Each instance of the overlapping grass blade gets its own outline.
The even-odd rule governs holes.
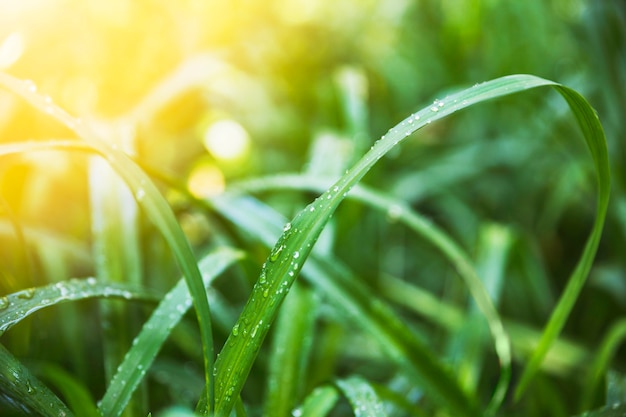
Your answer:
[[[101,282],[92,277],[91,278],[67,280],[41,287],[31,288],[0,297],[0,335],[23,319],[44,308],[70,301],[75,301],[92,298],[115,298],[129,300],[154,301],[158,299],[157,295],[152,292],[128,285]]]
[[[387,415],[384,410],[383,405],[372,386],[364,378],[357,376],[353,376],[348,378],[336,381],[337,386],[341,389],[351,404],[356,417],[386,417]]]
[[[307,380],[305,372],[311,348],[318,301],[317,297],[310,288],[296,282],[285,301],[281,309],[276,322],[270,358],[267,388],[263,415],[279,417],[290,416],[302,393]]]
[[[145,324],[119,367],[99,405],[100,412],[105,416],[119,416],[130,399],[133,392],[146,374],[156,355],[174,327],[191,306],[192,302],[185,280],[181,279],[177,285],[167,294]],[[242,257],[242,253],[228,248],[223,248],[214,251],[200,261],[199,267],[204,277],[205,286],[209,286],[215,277],[234,262]]]
[[[149,178],[125,153],[101,140],[86,123],[74,118],[46,98],[36,93],[32,83],[25,83],[5,73],[0,73],[0,84],[25,99],[36,108],[46,113],[69,128],[107,160],[125,182],[136,197],[138,203],[162,234],[173,252],[186,280],[195,307],[201,334],[204,355],[205,377],[210,388],[207,392],[207,412],[209,412],[213,401],[213,370],[214,352],[210,310],[206,292],[203,285],[202,277],[198,269],[192,250],[169,205]]]
[[[609,171],[605,137],[596,114],[584,99],[575,91],[551,81],[528,75],[515,75],[495,79],[451,95],[408,117],[377,141],[368,153],[327,191],[305,208],[284,228],[283,233],[271,252],[250,298],[236,326],[244,331],[243,337],[238,337],[239,331],[232,333],[216,364],[217,374],[216,412],[218,416],[225,416],[229,414],[233,404],[233,397],[239,393],[262,341],[286,292],[299,272],[326,223],[338,205],[347,194],[380,158],[413,132],[428,124],[466,107],[491,99],[538,87],[550,86],[555,88],[567,101],[582,131],[594,161],[598,182],[598,195],[596,219],[584,251],[563,295],[543,334],[542,340],[526,368],[516,394],[520,396],[526,385],[537,371],[550,346],[559,334],[584,283],[597,249],[606,214],[609,194]],[[471,407],[461,406],[457,411],[463,414],[472,415]],[[498,389],[494,398],[496,407],[504,393]],[[456,406],[467,402],[458,391],[460,401]],[[273,297],[262,297],[267,290]],[[499,351],[509,348],[502,346],[495,346]]]
[[[44,384],[40,380],[33,376],[29,370],[7,350],[4,346],[0,344],[0,391],[22,404],[30,409],[25,411],[35,412],[44,417],[70,417],[74,415],[61,400]]]

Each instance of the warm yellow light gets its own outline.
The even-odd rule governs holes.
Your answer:
[[[206,148],[215,158],[228,161],[242,158],[248,151],[250,144],[250,139],[246,130],[238,123],[232,120],[221,120],[210,125],[206,131],[204,137],[204,144]]]
[[[200,164],[192,171],[188,179],[188,188],[191,193],[198,198],[202,198],[218,194],[224,191],[225,185],[225,180],[222,171],[217,167],[211,164]]]
[[[21,33],[17,32],[13,32],[6,37],[0,44],[0,69],[7,69],[18,60],[21,56],[24,50],[24,39]]]

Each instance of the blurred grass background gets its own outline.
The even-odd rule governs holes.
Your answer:
[[[71,113],[99,127],[100,133],[136,156],[145,165],[187,185],[198,197],[219,194],[235,181],[283,172],[306,172],[335,179],[371,146],[372,142],[401,119],[450,91],[510,73],[530,73],[571,86],[585,96],[598,112],[609,142],[614,191],[606,229],[589,282],[568,322],[564,336],[591,352],[615,322],[626,314],[626,215],[623,162],[626,157],[624,115],[626,113],[626,3],[623,0],[551,0],[551,1],[503,2],[494,0],[212,0],[212,1],[0,0],[0,70],[34,82],[38,89]],[[425,129],[403,145],[403,150],[383,159],[363,181],[407,201],[454,236],[471,253],[479,257],[481,236],[495,222],[513,236],[498,308],[504,316],[541,329],[577,259],[594,218],[594,185],[591,164],[582,141],[579,147],[564,139],[578,134],[564,101],[555,94],[545,95],[532,92],[474,108]],[[85,155],[52,151],[4,157],[0,164],[0,295],[73,276],[92,274],[89,185]],[[454,277],[454,271],[427,245],[395,223],[391,212],[387,218],[349,201],[340,208],[326,237],[320,241],[372,286],[383,285],[385,275],[417,284],[446,301],[460,306],[468,301],[466,291]],[[52,313],[3,337],[2,342],[17,356],[65,362],[99,396],[104,382],[99,378],[100,356],[84,354],[101,349],[96,327],[98,312],[85,303],[75,307],[88,313],[60,327]],[[70,132],[17,97],[0,89],[0,142],[71,138]],[[143,283],[160,290],[167,290],[178,276],[171,257],[148,223],[139,232],[144,257]],[[179,195],[164,188],[190,240],[198,251],[222,239],[228,225],[191,207]],[[257,195],[289,218],[315,195],[295,192],[268,192]],[[566,398],[584,387],[584,377],[558,386],[550,378],[566,378],[575,370],[569,368],[564,375],[545,377],[557,398]],[[235,311],[248,294],[245,285],[224,291]],[[437,344],[441,332],[403,312]],[[65,359],[67,341],[57,341],[57,330],[76,343],[76,356]],[[560,402],[552,416],[580,411],[575,406]],[[234,275],[254,280],[255,265],[246,265]],[[255,263],[267,254],[258,246],[247,246]],[[618,353],[613,367],[626,371],[624,347]],[[87,376],[85,369],[94,365],[96,376]],[[327,328],[328,344],[337,343]]]

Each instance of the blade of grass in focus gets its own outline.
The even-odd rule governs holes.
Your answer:
[[[124,152],[106,143],[85,123],[71,116],[47,98],[37,93],[33,82],[23,82],[5,73],[0,72],[0,84],[14,93],[24,98],[37,109],[49,115],[73,131],[83,140],[103,156],[126,183],[148,217],[160,231],[172,250],[187,282],[197,315],[202,342],[205,373],[208,389],[206,393],[207,414],[209,414],[213,403],[213,372],[214,352],[210,310],[206,292],[204,288],[203,281],[191,248],[169,205],[149,178]]]
[[[127,300],[154,301],[159,298],[154,293],[121,283],[116,284],[100,282],[93,278],[75,279],[59,282],[45,286],[27,289],[15,293],[0,297],[0,335],[25,318],[42,309],[70,301],[76,301],[91,298],[115,298]]]
[[[598,117],[583,97],[571,89],[553,82],[529,75],[515,75],[495,79],[451,95],[408,117],[377,141],[368,153],[327,191],[306,207],[290,222],[285,225],[283,233],[270,253],[251,296],[216,363],[216,416],[228,416],[243,385],[262,342],[286,293],[300,271],[322,230],[340,202],[378,160],[416,130],[459,110],[484,101],[534,88],[549,86],[557,90],[567,101],[578,123],[593,158],[598,180],[598,195],[596,219],[584,251],[564,293],[547,326],[540,344],[526,368],[516,392],[518,398],[539,368],[549,348],[559,334],[584,283],[596,252],[606,215],[609,193],[609,172],[606,142]],[[442,403],[461,415],[477,415],[477,411],[460,389],[435,367],[422,373],[430,383],[426,385]],[[507,390],[498,388],[488,409],[490,413],[496,412]],[[509,343],[495,346],[499,354],[510,357]],[[496,332],[504,334],[500,323]],[[435,363],[424,361],[428,368]],[[503,379],[508,384],[506,369]],[[272,297],[263,296],[267,291]]]

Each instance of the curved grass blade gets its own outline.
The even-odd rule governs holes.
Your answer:
[[[305,372],[312,342],[318,299],[311,289],[295,282],[279,313],[275,327],[269,364],[269,371],[264,415],[278,417],[290,416],[292,411],[299,399],[307,380]]]
[[[39,310],[61,303],[92,298],[115,298],[129,300],[154,301],[158,299],[157,295],[151,292],[124,284],[116,284],[99,282],[94,277],[84,279],[73,279],[35,288],[31,288],[0,297],[0,335],[25,318]]]
[[[99,409],[103,416],[118,416],[122,413],[132,394],[142,380],[164,342],[172,330],[191,306],[192,300],[184,279],[181,279],[175,287],[169,291],[144,325],[141,331],[133,342],[132,347],[127,353],[117,372],[110,383],[105,394],[100,403]],[[244,255],[240,252],[226,247],[213,252],[201,260],[199,267],[202,272],[207,287],[225,269]]]
[[[292,412],[292,416],[309,417],[323,417],[327,416],[334,406],[339,398],[339,394],[334,386],[325,385],[314,389],[306,398],[302,405]]]
[[[0,343],[0,391],[44,417],[69,417],[73,416],[72,412],[66,406],[51,390],[38,379],[34,377],[28,369],[19,361]]]
[[[594,163],[597,178],[598,194],[595,220],[591,231],[582,254],[547,324],[537,347],[527,364],[523,372],[515,392],[515,397],[518,401],[530,382],[539,369],[550,347],[557,338],[563,327],[585,282],[592,265],[600,240],[608,206],[610,191],[610,173],[606,141],[602,127],[597,115],[583,97],[575,91],[560,85],[553,85],[556,90],[565,98],[576,119],[583,134]]]
[[[83,417],[102,417],[98,411],[88,389],[83,385],[73,376],[58,365],[51,363],[39,363],[29,367],[32,371],[46,381],[62,394],[69,406],[76,415]]]
[[[245,330],[244,337],[237,338],[238,332],[231,335],[216,364],[216,416],[227,416],[232,408],[234,399],[240,391],[262,341],[276,315],[278,307],[311,251],[312,247],[335,209],[347,194],[380,158],[404,139],[420,128],[464,108],[491,99],[538,87],[552,86],[565,98],[574,114],[584,136],[594,161],[598,182],[598,195],[596,220],[580,260],[543,334],[540,344],[526,367],[515,396],[519,397],[540,366],[550,346],[558,336],[585,281],[597,249],[606,215],[610,186],[606,142],[598,117],[582,96],[570,89],[551,81],[528,75],[513,75],[489,81],[451,95],[412,115],[401,122],[374,144],[368,153],[328,190],[305,208],[284,228],[283,233],[270,253],[251,296],[237,324]],[[458,412],[462,414],[470,414],[469,407],[461,407]],[[270,298],[261,296],[266,291],[275,295]],[[492,411],[500,399],[496,398]]]
[[[357,376],[353,376],[346,379],[336,381],[337,386],[341,389],[351,404],[356,417],[387,417],[382,404],[373,387],[363,378]]]
[[[7,74],[0,72],[0,84],[25,99],[36,108],[46,113],[67,127],[104,157],[125,182],[136,197],[138,203],[162,234],[173,252],[184,276],[193,301],[200,329],[204,357],[205,377],[210,388],[207,392],[207,414],[209,414],[213,400],[213,370],[214,352],[210,310],[207,295],[203,285],[203,281],[191,248],[169,205],[149,178],[124,152],[105,142],[85,123],[71,116],[49,99],[38,94],[33,82],[23,82]]]

